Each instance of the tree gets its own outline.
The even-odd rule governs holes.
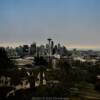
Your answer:
[[[0,70],[5,70],[11,68],[15,66],[13,62],[9,59],[6,51],[3,47],[0,47]]]
[[[44,84],[43,83],[43,73],[45,70],[48,64],[46,60],[47,59],[45,59],[41,56],[39,57],[38,55],[37,58],[36,56],[34,60],[35,64],[35,65],[40,66],[39,71],[40,69],[40,85]]]
[[[58,63],[57,67],[58,65],[60,69],[59,75],[58,73],[59,77],[59,79],[61,83],[60,84],[59,86],[60,90],[62,96],[68,96],[70,92],[70,88],[73,87],[74,84],[72,80],[72,72],[71,74],[72,69],[70,64],[69,61],[64,60],[66,59],[61,59]]]
[[[47,62],[42,56],[38,57],[35,57],[34,61],[35,63],[35,65],[40,65],[47,66],[48,63]]]

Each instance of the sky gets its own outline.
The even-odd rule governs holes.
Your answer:
[[[100,4],[100,0],[0,0],[0,46],[16,46],[22,44],[29,44],[33,42],[37,42],[38,44],[47,43],[47,38],[52,38],[55,42],[59,42],[64,45],[68,48],[77,48],[100,49]]]

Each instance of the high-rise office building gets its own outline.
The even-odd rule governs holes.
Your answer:
[[[32,43],[34,44],[31,44],[30,49],[30,55],[35,55],[36,53],[36,43]]]

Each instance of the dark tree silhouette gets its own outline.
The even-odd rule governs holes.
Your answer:
[[[48,64],[46,60],[41,56],[42,57],[35,57],[35,61],[34,59],[35,65],[41,65],[46,66]]]
[[[9,59],[6,51],[3,47],[0,47],[0,70],[4,70],[14,67],[14,63]]]

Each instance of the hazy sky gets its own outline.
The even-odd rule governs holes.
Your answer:
[[[54,39],[54,41],[60,42],[69,47],[86,48],[100,48],[100,0],[0,0],[0,45],[15,45],[22,43],[26,43],[26,44],[34,42],[35,41],[39,43],[37,44],[45,43],[47,42],[46,38],[50,37]]]

